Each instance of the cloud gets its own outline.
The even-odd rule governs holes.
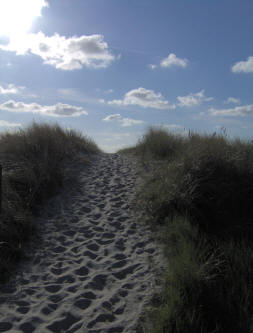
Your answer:
[[[122,126],[124,127],[128,127],[134,125],[139,125],[144,123],[145,122],[141,120],[137,120],[128,118],[122,118],[120,121]]]
[[[76,102],[83,104],[83,103],[96,104],[94,105],[100,104],[100,101],[96,98],[88,96],[82,91],[78,89],[74,88],[59,88],[61,89],[57,89],[57,93],[56,97],[61,100],[67,101]]]
[[[7,84],[9,85],[1,86],[0,87],[0,95],[11,95],[9,94],[18,95],[22,95],[23,98],[33,98],[38,97],[34,94],[30,93],[26,87],[22,86],[16,86],[13,84]]]
[[[152,90],[148,90],[144,88],[141,87],[137,89],[134,89],[126,93],[123,100],[113,100],[108,102],[109,105],[127,106],[130,105],[137,105],[144,108],[166,109],[174,109],[176,105],[169,105],[169,102],[165,100],[161,94],[162,93],[156,93]]]
[[[162,126],[170,130],[173,130],[178,131],[179,129],[179,131],[183,130],[183,126],[176,124],[166,124]]]
[[[199,91],[201,92],[195,93],[190,93],[189,95],[183,96],[178,96],[177,98],[179,102],[178,105],[182,107],[190,107],[197,106],[206,101],[210,101],[214,99],[211,97],[206,97],[204,94],[204,90]]]
[[[250,105],[240,106],[228,109],[220,109],[210,108],[209,111],[213,116],[233,116],[231,117],[240,116],[249,116],[253,115],[253,104]]]
[[[108,95],[106,94],[112,94],[114,91],[114,89],[109,89],[105,90],[98,88],[96,88],[96,92],[104,94]]]
[[[119,114],[113,114],[104,118],[103,121],[109,122],[110,121],[118,121],[121,125],[123,127],[128,127],[134,125],[139,125],[144,123],[145,122],[141,120],[137,120],[129,118],[124,118]]]
[[[83,108],[70,105],[66,104],[58,103],[54,105],[48,106],[38,105],[40,104],[35,103],[31,103],[27,104],[22,102],[16,102],[12,100],[10,100],[2,104],[0,104],[0,109],[5,111],[14,112],[18,112],[35,113],[48,116],[59,117],[74,117],[82,115],[87,115],[88,113],[87,112],[83,110]]]
[[[0,127],[18,127],[23,126],[19,123],[14,123],[3,120],[0,120]]]
[[[177,124],[163,124],[162,123],[161,128],[163,128],[169,131],[170,132],[174,132],[175,134],[179,134],[184,136],[188,134],[188,132],[186,128],[181,125]]]
[[[170,53],[167,58],[163,59],[160,63],[161,68],[162,67],[169,68],[175,66],[185,68],[187,66],[188,62],[188,60],[186,59],[182,59],[177,57],[174,53]]]
[[[157,65],[153,64],[149,64],[148,67],[152,70],[156,69],[157,67]]]
[[[13,84],[9,84],[5,89],[3,86],[0,86],[0,95],[9,94],[20,94],[23,92],[21,91],[25,89],[25,87],[20,86],[18,87]]]
[[[239,99],[232,97],[228,97],[228,99],[223,103],[226,104],[232,104],[230,103],[236,104],[240,104],[241,103],[240,99]]]
[[[114,55],[109,52],[108,45],[104,40],[104,36],[98,34],[89,36],[83,35],[79,37],[75,36],[68,38],[64,36],[61,36],[57,33],[50,37],[47,36],[42,32],[34,34],[26,34],[21,40],[17,38],[11,37],[9,43],[6,45],[0,44],[0,50],[16,52],[16,55],[24,55],[33,54],[42,58],[44,63],[52,66],[58,69],[65,70],[69,70],[82,69],[83,65],[89,68],[106,68],[116,59]]]
[[[109,90],[105,90],[104,93],[107,94],[111,94],[115,91],[112,89],[107,89]]]
[[[231,67],[231,71],[234,73],[253,73],[253,56],[251,56],[245,61],[241,61],[236,63]]]
[[[121,119],[121,115],[119,114],[113,114],[111,115],[110,115],[104,118],[103,121],[110,121],[114,120]]]

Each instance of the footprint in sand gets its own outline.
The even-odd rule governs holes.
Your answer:
[[[94,158],[93,165],[84,168],[80,163],[79,185],[71,191],[66,191],[45,209],[45,214],[39,218],[38,228],[42,238],[40,248],[29,254],[31,259],[21,265],[16,277],[0,289],[0,332],[39,333],[122,333],[133,333],[142,310],[151,296],[152,290],[151,286],[154,281],[154,270],[162,266],[161,251],[152,240],[152,234],[147,227],[137,223],[138,216],[130,211],[131,201],[134,197],[136,177],[133,170],[132,162],[116,154],[100,154]],[[149,260],[151,255],[156,267],[151,268]]]

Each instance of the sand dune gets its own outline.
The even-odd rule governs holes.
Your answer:
[[[139,223],[136,215],[129,207],[131,201],[134,197],[137,176],[131,161],[116,154],[111,155],[101,154],[95,158],[91,165],[82,169],[79,175],[79,184],[49,202],[41,216],[37,221],[41,237],[35,240],[25,251],[29,257],[20,266],[16,277],[0,289],[0,332],[41,332],[70,333],[75,332],[104,333],[135,332],[137,321],[147,302],[150,298],[155,279],[154,269],[162,268],[162,258],[161,251],[152,238],[152,234],[148,227]]]

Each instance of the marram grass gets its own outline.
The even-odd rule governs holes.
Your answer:
[[[92,140],[73,130],[64,130],[58,124],[53,125],[34,123],[25,129],[21,129],[15,132],[9,133],[8,132],[0,134],[0,162],[3,167],[2,194],[2,210],[0,218],[0,282],[8,279],[15,268],[18,260],[23,256],[23,245],[35,232],[35,228],[32,217],[34,212],[51,196],[57,193],[63,184],[65,174],[65,170],[64,166],[66,161],[74,159],[77,155],[81,153],[85,155],[98,152],[98,148]]]
[[[169,263],[167,272],[163,281],[163,292],[155,297],[155,301],[148,306],[145,319],[139,326],[139,332],[146,332],[144,321],[149,322],[149,332],[158,333],[224,333],[253,332],[253,204],[253,144],[239,139],[229,140],[226,135],[189,133],[188,136],[179,136],[161,129],[150,128],[136,146],[120,152],[135,154],[150,170],[150,176],[140,191],[137,197],[141,207],[144,207],[148,218],[160,233],[160,238],[165,246],[165,253]]]

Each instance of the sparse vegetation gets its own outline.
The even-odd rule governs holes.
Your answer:
[[[140,157],[145,166],[151,166],[152,173],[138,195],[139,205],[144,206],[148,218],[157,230],[162,230],[160,237],[165,245],[165,253],[169,261],[169,266],[164,283],[163,292],[155,297],[156,301],[146,312],[154,333],[184,333],[253,332],[253,289],[252,285],[253,267],[253,205],[253,145],[249,142],[244,142],[238,139],[230,140],[225,133],[209,135],[190,133],[186,136],[179,136],[160,129],[150,129],[137,145],[120,152],[133,154]]]
[[[63,184],[65,173],[64,165],[66,161],[74,159],[80,153],[86,154],[97,153],[99,149],[93,141],[72,130],[65,130],[57,125],[40,124],[34,123],[25,129],[21,129],[16,132],[12,133],[7,132],[0,135],[0,159],[3,166],[3,172],[2,189],[3,193],[2,200],[2,209],[0,223],[0,281],[8,279],[17,262],[22,255],[22,246],[24,242],[30,238],[35,229],[33,222],[32,215],[41,205],[48,198],[57,193]]]

